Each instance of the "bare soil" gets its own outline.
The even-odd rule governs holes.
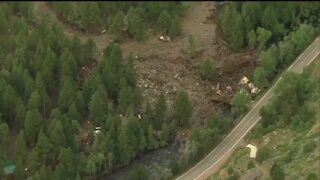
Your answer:
[[[181,90],[187,92],[192,102],[193,108],[193,115],[192,120],[195,125],[205,124],[205,120],[214,113],[222,110],[230,101],[232,97],[239,89],[238,80],[244,75],[251,77],[255,66],[256,53],[248,50],[244,50],[236,53],[231,51],[221,40],[217,35],[217,25],[214,23],[216,14],[214,8],[214,2],[191,2],[191,7],[187,11],[181,23],[183,32],[181,37],[175,39],[171,42],[163,42],[157,39],[161,34],[154,34],[149,30],[148,39],[143,42],[137,42],[133,40],[126,40],[121,46],[125,58],[131,52],[139,57],[136,61],[136,70],[138,77],[138,84],[143,91],[143,95],[153,103],[161,92],[165,92],[170,107],[174,100],[177,93]],[[37,1],[34,9],[38,19],[43,15],[47,15],[50,21],[54,22],[63,28],[64,33],[69,36],[78,35],[82,42],[86,41],[90,38],[96,43],[97,49],[96,56],[101,56],[100,52],[111,42],[112,37],[106,33],[104,34],[86,34],[76,30],[66,24],[64,24],[56,17],[55,12],[46,6],[45,2]],[[217,73],[215,79],[211,82],[202,81],[200,75],[200,66],[204,60],[210,56],[215,62],[217,66]],[[193,35],[196,41],[197,55],[195,59],[189,59],[185,53],[188,46],[188,35]],[[223,95],[216,94],[216,89],[218,84]],[[232,90],[228,91],[226,86],[231,86]]]

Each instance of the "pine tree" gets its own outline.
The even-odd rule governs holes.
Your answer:
[[[24,96],[23,98],[24,100],[28,100],[31,94],[34,90],[34,82],[32,78],[26,69],[25,69],[23,77],[24,85]]]
[[[40,95],[36,89],[31,95],[28,102],[28,110],[38,110],[39,112],[41,104],[41,99]]]
[[[163,92],[162,91],[156,103],[154,113],[154,118],[152,122],[153,129],[160,130],[162,125],[164,122],[166,118],[167,106],[167,104],[165,96]]]
[[[33,146],[36,141],[37,135],[41,127],[42,119],[41,115],[38,110],[34,109],[33,110],[29,110],[26,115],[25,124],[24,122],[25,132],[25,137],[27,142],[32,146]]]
[[[119,138],[119,145],[121,150],[120,155],[121,153],[120,159],[122,160],[120,160],[123,164],[128,165],[132,157],[132,148],[129,143],[128,130],[127,122],[126,121],[122,121],[122,123]]]
[[[96,46],[95,42],[90,38],[89,38],[84,45],[82,49],[83,49],[83,57],[80,62],[81,67],[82,66],[88,64],[93,56],[93,53]]]
[[[10,124],[14,111],[15,104],[17,96],[16,92],[11,85],[7,85],[7,86],[4,91],[3,95],[2,99],[3,98],[2,102],[3,104],[3,114],[5,119],[8,119],[8,124]]]
[[[264,88],[268,86],[269,84],[267,77],[267,75],[264,69],[265,68],[259,67],[255,70],[254,77],[254,84],[260,88]]]
[[[57,86],[56,83],[58,83],[54,81],[54,78],[57,76],[54,76],[54,71],[56,66],[57,60],[55,53],[50,49],[52,48],[47,48],[46,55],[44,61],[40,70],[42,77],[43,82],[45,82],[46,83],[47,91],[51,93],[54,92],[55,87]]]
[[[60,63],[61,61],[61,72],[60,77],[62,77],[67,76],[71,78],[71,82],[75,82],[76,78],[77,69],[77,65],[73,55],[68,49],[66,50],[65,50],[61,56]]]
[[[14,62],[12,66],[12,70],[10,78],[11,80],[11,84],[12,84],[14,89],[16,90],[18,94],[22,95],[23,93],[23,69],[21,65],[19,64],[18,66],[18,62]]]
[[[169,136],[170,134],[168,126],[164,123],[162,126],[160,137],[160,145],[163,146],[167,145],[168,144]]]
[[[262,27],[266,29],[272,31],[275,36],[279,36],[283,34],[284,30],[282,25],[278,22],[277,16],[275,11],[273,5],[268,5],[263,12],[262,19],[261,18]]]
[[[290,42],[282,41],[283,42],[279,42],[278,46],[279,46],[280,53],[279,56],[279,60],[282,62],[279,62],[279,64],[281,68],[285,68],[286,66],[287,65],[291,63],[294,58],[295,54],[291,52],[294,52],[294,44]]]
[[[38,141],[35,148],[37,149],[38,154],[39,158],[43,165],[44,164],[47,162],[48,155],[49,156],[51,151],[51,147],[52,147],[49,141],[48,140],[47,136],[42,132],[42,130],[41,129],[38,135]]]
[[[68,113],[69,117],[73,120],[78,120],[76,121],[81,122],[82,118],[81,120],[81,116],[77,109],[76,105],[73,103],[69,108]]]
[[[149,151],[151,149],[157,148],[158,144],[157,146],[157,142],[153,135],[153,129],[151,125],[149,125],[148,130],[148,135],[147,139],[148,143],[148,147]]]
[[[98,88],[99,85],[103,83],[102,82],[98,74],[97,73],[93,73],[88,79],[87,78],[83,86],[82,95],[83,93],[84,104],[89,104],[90,101],[92,96]]]
[[[247,36],[249,48],[252,49],[254,49],[256,46],[256,35],[254,30],[251,30],[248,34]]]
[[[183,91],[181,91],[177,96],[174,105],[174,113],[175,117],[178,121],[179,126],[182,127],[188,127],[190,123],[189,121],[191,117],[192,113],[192,106],[188,96],[188,94]]]
[[[24,103],[22,99],[21,98],[17,98],[17,100],[15,106],[15,126],[19,128],[19,129],[23,128],[24,124],[25,117],[26,113],[26,108]]]
[[[141,41],[145,39],[146,35],[146,27],[145,23],[139,15],[135,14],[129,19],[128,20],[128,29],[129,35],[130,35],[136,40]]]
[[[140,130],[139,132],[138,139],[138,148],[139,152],[144,152],[142,151],[146,148],[147,144],[147,141],[144,131]]]
[[[58,158],[60,162],[56,168],[56,170],[58,177],[56,178],[61,179],[75,179],[77,173],[76,171],[76,167],[77,167],[75,163],[76,163],[74,154],[70,148],[62,148],[60,151],[59,156]]]
[[[211,59],[206,59],[202,65],[201,68],[201,75],[203,79],[208,80],[213,80],[216,69],[216,68]]]
[[[53,179],[53,174],[50,168],[46,167],[46,165],[42,164],[40,169],[39,172],[38,170],[40,179],[44,179],[48,178],[49,179]]]
[[[25,168],[26,167],[24,163],[23,163],[21,159],[18,159],[14,162],[16,162],[15,174],[15,178],[18,179],[26,179],[26,175]]]
[[[262,28],[258,27],[260,28],[257,28],[257,35],[258,49],[261,50],[265,49],[265,46],[268,41],[271,37],[272,35],[271,31],[265,30],[267,29]]]
[[[40,72],[38,72],[36,76],[35,83],[35,87],[39,93],[41,97],[41,102],[39,107],[41,107],[40,110],[43,114],[44,115],[45,115],[47,106],[48,106],[49,96],[48,96],[45,84],[43,83],[42,76]]]
[[[0,150],[1,148],[0,155],[0,161],[5,159],[7,151],[6,151],[8,144],[9,128],[7,124],[1,122],[0,125]]]
[[[89,104],[89,111],[92,118],[97,122],[102,122],[104,118],[105,113],[107,109],[107,94],[105,91],[104,87],[101,85],[100,85],[97,91],[92,95],[91,100]]]
[[[247,13],[242,12],[241,15],[242,22],[243,34],[246,35],[253,29],[252,22],[251,24],[250,18],[247,14]],[[244,44],[248,44],[248,38],[246,37],[244,37]]]
[[[66,142],[66,138],[65,136],[63,124],[61,123],[59,119],[52,119],[49,125],[49,139],[53,146],[53,152],[55,152],[57,154],[61,148],[65,146]]]
[[[73,56],[70,56],[71,64],[71,65],[76,67],[74,67],[75,69],[75,75],[77,74],[76,71],[79,63],[83,62],[83,56],[84,58],[83,53],[84,53],[82,44],[80,39],[78,35],[76,34],[72,37],[71,44],[71,55]]]
[[[272,166],[270,174],[271,174],[272,180],[284,180],[285,178],[285,174],[283,168],[276,163],[275,162],[273,166]]]
[[[262,12],[262,4],[258,2],[244,2],[241,8],[241,12],[244,13],[245,13],[249,16],[252,27],[257,27],[259,24],[261,20]]]
[[[27,146],[24,136],[24,132],[21,130],[20,130],[16,140],[15,143],[15,154],[16,156],[15,161],[20,161],[23,166],[25,166],[27,162],[28,153],[27,152]]]
[[[126,112],[128,107],[132,104],[132,100],[131,93],[132,91],[130,87],[129,88],[125,80],[123,79],[121,79],[120,86],[120,90],[118,102],[119,106],[119,111],[120,113],[124,113]]]
[[[159,29],[161,29],[163,33],[168,33],[168,31],[170,27],[171,20],[171,16],[170,15],[166,9],[164,9],[161,13],[158,18],[158,23]]]
[[[77,93],[76,102],[76,107],[80,115],[80,116],[84,116],[84,115],[86,111],[86,107],[83,95],[83,92],[82,91],[78,91]]]
[[[234,13],[231,20],[232,26],[232,33],[230,35],[230,43],[233,48],[237,50],[243,47],[244,41],[244,33],[242,25],[242,19],[239,13]]]
[[[274,46],[268,49],[269,50],[263,51],[261,52],[259,58],[261,60],[261,64],[260,67],[262,67],[265,71],[267,75],[267,79],[272,79],[274,77],[278,60],[279,54],[278,47]]]
[[[235,13],[235,9],[233,4],[231,5],[226,6],[224,7],[222,12],[219,16],[219,23],[221,27],[223,34],[224,32],[225,37],[229,37],[230,36],[232,32],[230,27],[232,27],[233,26],[232,21],[233,14]]]
[[[71,78],[67,77],[63,80],[63,83],[59,93],[59,95],[58,102],[59,100],[59,105],[61,108],[61,109],[65,111],[74,101],[76,96],[74,84],[72,82]]]
[[[128,57],[128,63],[125,65],[124,70],[124,74],[126,78],[126,80],[129,86],[133,88],[136,87],[136,73],[134,67],[134,59],[132,53],[130,53]]]
[[[123,12],[121,11],[119,11],[113,20],[112,24],[111,25],[108,30],[109,33],[115,36],[116,39],[119,39],[121,34],[122,30],[124,30],[125,25],[124,22],[124,18],[125,16]]]
[[[248,102],[249,104],[250,98],[250,96],[246,93],[243,91],[241,91],[237,93],[233,98],[231,102],[232,106],[232,112],[236,114],[240,114],[245,112],[244,111],[248,108],[246,106]]]
[[[149,101],[147,101],[144,112],[143,111],[142,120],[142,126],[144,133],[145,131],[145,136],[147,136],[148,127],[151,122],[153,122],[154,116],[153,111],[151,105]]]
[[[7,19],[5,11],[1,11],[0,16],[0,20],[1,24],[0,25],[0,33],[6,33],[8,30],[8,24],[9,26],[8,21],[8,19]]]
[[[181,26],[179,18],[178,18],[176,14],[175,17],[174,15],[171,21],[169,31],[169,35],[173,37],[176,37],[181,35]]]

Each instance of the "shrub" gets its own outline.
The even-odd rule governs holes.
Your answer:
[[[205,60],[201,67],[201,73],[202,79],[207,80],[213,80],[215,72],[216,72],[216,68],[214,64],[211,59],[207,58],[209,59]]]
[[[258,162],[261,162],[267,159],[270,155],[270,151],[265,147],[261,148],[260,150],[258,150],[256,159],[257,159]]]
[[[305,145],[304,143],[303,150],[306,154],[307,153],[311,152],[316,146],[316,145],[313,141],[309,141],[311,142],[307,142]]]

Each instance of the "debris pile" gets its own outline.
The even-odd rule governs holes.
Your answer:
[[[88,78],[91,74],[91,70],[90,69],[88,66],[82,66],[80,69],[80,73],[79,74],[80,76],[80,80],[84,80]]]
[[[80,83],[83,82],[84,82],[84,80],[88,78],[92,73],[97,65],[97,63],[95,62],[93,63],[89,66],[90,65],[85,65],[81,67],[80,67],[78,79]]]
[[[159,37],[159,40],[166,42],[170,42],[171,40],[172,39],[168,36],[162,35]]]
[[[242,85],[247,85],[248,88],[251,94],[259,94],[260,90],[259,88],[254,85],[254,84],[250,82],[248,78],[245,76],[243,76],[240,80],[239,84]]]

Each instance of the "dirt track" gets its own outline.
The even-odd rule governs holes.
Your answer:
[[[191,7],[187,11],[184,18],[181,23],[183,32],[181,37],[173,40],[172,42],[165,43],[158,40],[159,34],[156,35],[148,34],[148,39],[144,42],[138,42],[131,40],[127,40],[121,46],[125,58],[130,52],[141,57],[135,62],[138,79],[138,85],[143,89],[143,95],[153,103],[161,91],[165,91],[169,105],[171,105],[178,91],[183,90],[188,93],[193,105],[193,121],[197,124],[202,124],[205,119],[222,107],[216,103],[222,101],[229,102],[233,94],[240,88],[236,84],[243,74],[250,76],[254,67],[252,63],[256,57],[249,51],[234,54],[215,37],[216,27],[215,23],[207,23],[206,20],[212,13],[214,6],[214,2],[191,2]],[[95,35],[82,33],[59,21],[53,11],[46,6],[45,2],[35,2],[35,15],[42,16],[48,14],[49,20],[56,23],[63,28],[64,33],[69,36],[77,34],[83,43],[90,38],[96,43],[97,49],[96,55],[100,57],[99,53],[110,43],[111,37],[106,34]],[[210,56],[217,63],[218,71],[214,82],[205,82],[201,80],[200,75],[199,67],[204,60]],[[188,37],[191,33],[195,37],[198,53],[195,59],[188,61],[184,52],[188,45]],[[216,88],[219,83],[223,95],[217,95]],[[233,90],[229,91],[225,90],[227,86],[231,86]]]

